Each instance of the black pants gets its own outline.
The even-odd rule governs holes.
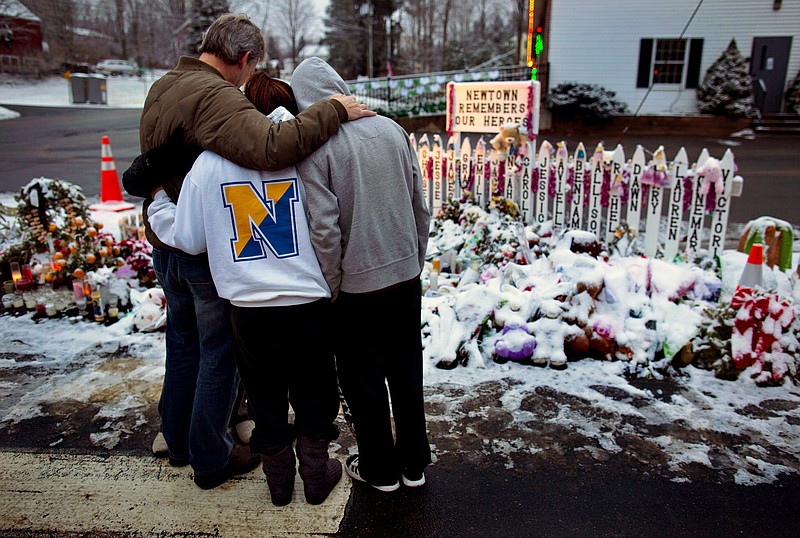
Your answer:
[[[327,299],[295,306],[253,308],[233,307],[231,313],[238,369],[247,394],[250,416],[255,422],[250,444],[251,452],[271,455],[292,443],[296,436],[301,435],[317,439],[334,440],[338,435],[338,429],[334,424],[339,408],[335,363],[330,338],[330,303]],[[290,402],[295,414],[294,424],[289,424],[288,413]]]
[[[430,462],[430,447],[428,442],[424,409],[422,374],[422,348],[420,327],[421,305],[421,281],[417,278],[396,286],[375,292],[360,294],[341,293],[333,306],[336,329],[336,357],[340,384],[345,398],[352,411],[359,452],[359,472],[368,482],[384,485],[395,482],[404,469],[415,472],[422,471]],[[391,395],[391,409],[394,419],[396,443],[392,434],[389,395]]]

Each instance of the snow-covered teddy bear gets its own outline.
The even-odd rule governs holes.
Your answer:
[[[499,132],[490,142],[494,150],[498,152],[503,159],[510,153],[515,154],[527,141],[527,137],[519,124],[513,123],[506,123],[501,128]]]
[[[157,287],[143,291],[131,290],[131,298],[134,308],[133,324],[136,330],[144,332],[156,331],[166,325],[166,299],[162,289]]]

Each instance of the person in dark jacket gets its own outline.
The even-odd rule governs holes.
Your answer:
[[[176,202],[187,169],[174,153],[154,153],[134,164],[140,173],[123,175],[123,185],[129,194],[146,198],[144,208],[146,236],[153,245],[153,266],[167,300],[166,354],[165,375],[162,391],[162,430],[169,449],[170,462],[177,465],[188,463],[193,467],[195,483],[204,490],[216,487],[232,477],[253,470],[260,462],[259,454],[251,454],[247,446],[235,446],[227,428],[239,383],[233,353],[229,302],[220,298],[212,280],[207,255],[193,255],[165,246],[151,231],[146,216],[152,193],[160,185],[171,199]],[[154,83],[145,101],[140,126],[140,149],[145,152],[177,136],[186,153],[197,155],[200,149],[208,149],[239,165],[258,170],[278,170],[294,164],[323,144],[345,121],[375,115],[351,96],[333,95],[321,100],[294,120],[275,125],[250,103],[239,89],[266,54],[261,30],[244,15],[227,13],[216,20],[208,29],[199,50],[199,58],[182,57],[176,67]],[[145,173],[151,170],[165,173]]]

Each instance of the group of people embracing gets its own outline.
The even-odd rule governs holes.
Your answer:
[[[140,125],[141,154],[122,177],[127,193],[145,198],[143,209],[147,237],[153,246],[153,267],[167,299],[166,366],[159,408],[170,464],[192,466],[197,487],[211,489],[262,464],[273,505],[291,503],[296,473],[300,474],[307,503],[322,504],[342,477],[342,463],[329,455],[329,443],[337,438],[341,391],[349,407],[359,452],[346,458],[345,471],[355,480],[383,491],[422,486],[431,457],[423,406],[420,278],[431,219],[423,196],[419,166],[406,132],[391,120],[377,115],[351,96],[342,78],[319,57],[306,60],[294,70],[291,86],[254,69],[267,56],[261,31],[243,14],[225,14],[207,29],[197,58],[182,57],[177,66],[154,84],[146,98]],[[253,427],[248,446],[233,438],[227,426],[236,406],[241,381]]]

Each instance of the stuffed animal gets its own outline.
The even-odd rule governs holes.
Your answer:
[[[656,187],[668,187],[670,183],[668,175],[668,166],[665,153],[663,146],[659,146],[659,148],[654,152],[652,160],[642,176],[641,181],[642,184],[649,185]]]
[[[704,177],[700,188],[698,192],[702,195],[705,195],[709,193],[713,184],[715,193],[719,194],[723,192],[724,188],[724,184],[721,169],[720,161],[710,156],[703,165],[696,170],[696,174]]]
[[[501,157],[506,157],[509,153],[514,154],[522,147],[527,140],[527,137],[519,124],[513,123],[505,123],[499,132],[490,142],[494,150],[498,152]]]

